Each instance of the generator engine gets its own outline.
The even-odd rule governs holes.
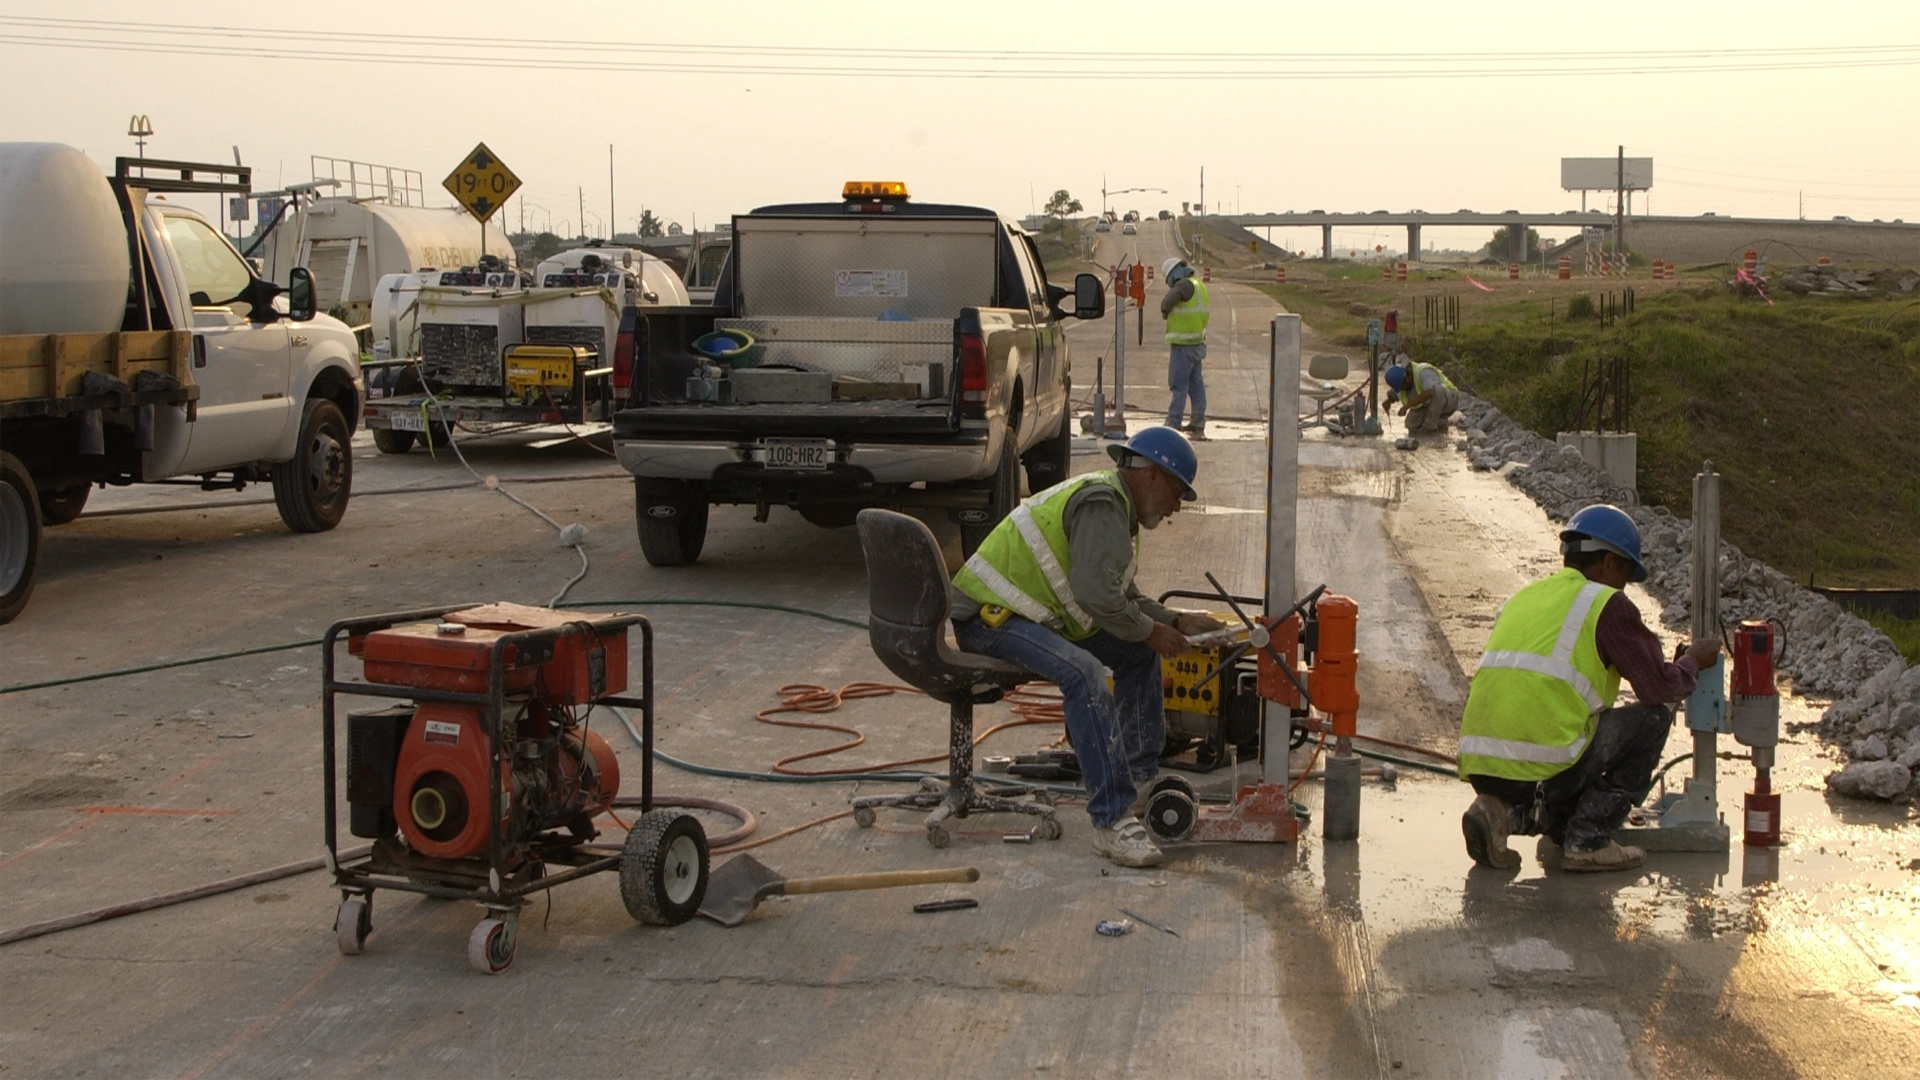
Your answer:
[[[1207,773],[1228,761],[1230,747],[1250,756],[1258,752],[1261,713],[1255,656],[1247,655],[1229,660],[1225,669],[1215,674],[1231,646],[1193,647],[1174,657],[1161,659],[1164,711],[1167,739],[1161,762],[1170,767]],[[1231,613],[1219,613],[1217,618],[1232,619]]]
[[[488,817],[494,779],[498,777],[499,830],[509,858],[547,830],[563,829],[582,842],[596,835],[591,819],[610,808],[621,783],[618,763],[610,744],[589,726],[584,706],[626,687],[625,629],[599,633],[573,617],[539,609],[502,604],[450,614],[442,621],[398,625],[349,640],[349,651],[361,656],[369,682],[485,695],[492,642],[507,633],[558,625],[576,625],[544,654],[505,657],[505,702],[499,734],[487,731],[485,708],[427,701],[348,715],[347,791],[353,835],[390,842],[396,831],[409,850],[432,858],[452,860],[484,855],[489,837]]]

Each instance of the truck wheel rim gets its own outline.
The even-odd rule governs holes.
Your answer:
[[[310,460],[311,477],[317,495],[329,499],[339,492],[343,482],[345,456],[342,444],[329,433],[322,432],[315,437]]]
[[[11,593],[25,573],[28,554],[30,526],[27,516],[27,507],[18,490],[10,484],[0,482],[0,595]]]

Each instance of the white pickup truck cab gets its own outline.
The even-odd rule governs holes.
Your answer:
[[[0,624],[17,616],[31,591],[43,525],[61,525],[79,516],[94,485],[152,482],[195,483],[209,491],[269,481],[283,522],[296,532],[322,532],[340,523],[352,490],[351,438],[361,412],[358,342],[343,322],[315,312],[314,280],[305,269],[292,270],[287,288],[262,280],[211,222],[167,195],[246,193],[251,175],[245,167],[120,158],[110,179],[76,149],[47,143],[0,143],[0,419]]]

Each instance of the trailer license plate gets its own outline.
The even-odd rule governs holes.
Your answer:
[[[765,440],[762,444],[764,465],[770,469],[807,470],[826,470],[832,462],[832,443],[828,440]]]
[[[418,432],[423,431],[425,426],[419,412],[414,410],[406,410],[391,410],[386,413],[389,426],[392,430]]]

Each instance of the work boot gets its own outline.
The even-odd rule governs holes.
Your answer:
[[[1203,425],[1196,425],[1186,428],[1190,441],[1209,441]]]
[[[1462,827],[1468,853],[1478,864],[1497,869],[1512,869],[1520,866],[1520,856],[1508,847],[1510,820],[1509,809],[1503,801],[1492,795],[1479,794],[1463,815]]]
[[[1119,866],[1137,868],[1160,865],[1164,854],[1151,840],[1144,825],[1135,817],[1129,815],[1120,818],[1107,827],[1095,830],[1093,846],[1097,853]]]
[[[1561,868],[1568,872],[1597,872],[1623,870],[1639,867],[1644,861],[1644,849],[1622,845],[1610,839],[1607,846],[1589,853],[1567,848],[1561,856]]]
[[[1543,834],[1539,839],[1535,856],[1544,869],[1561,869],[1564,852],[1562,845],[1556,842],[1550,837]]]

